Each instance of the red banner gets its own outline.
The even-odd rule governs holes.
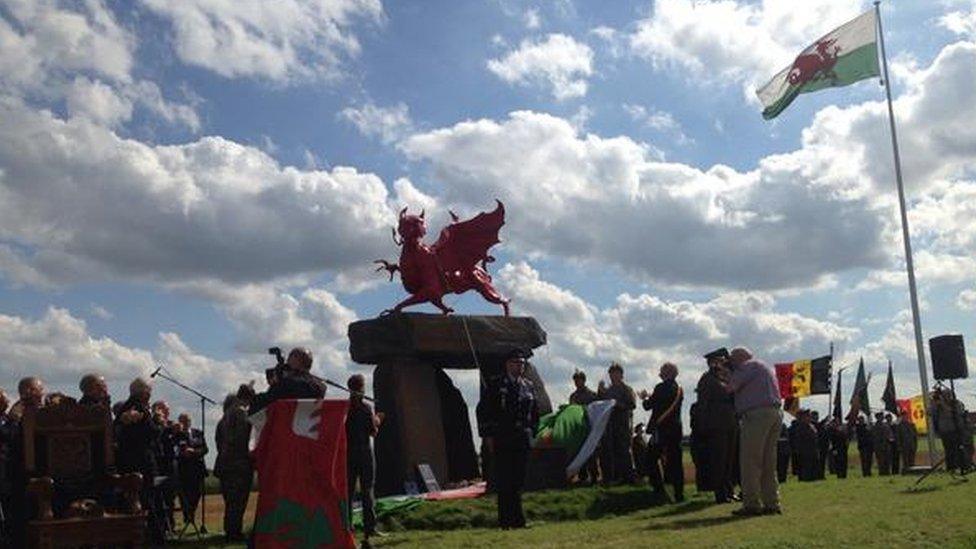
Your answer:
[[[255,545],[259,548],[354,548],[355,544],[349,520],[349,504],[347,492],[345,421],[348,409],[348,400],[286,400],[276,402],[251,418],[257,432],[257,443],[253,451],[260,489],[254,528]]]

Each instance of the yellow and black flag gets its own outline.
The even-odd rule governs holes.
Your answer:
[[[783,363],[775,365],[777,379],[781,396],[784,400],[819,394],[829,394],[831,389],[832,356],[828,355],[810,360],[801,360],[790,363]]]

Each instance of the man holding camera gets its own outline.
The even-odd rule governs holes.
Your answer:
[[[275,368],[268,372],[269,387],[267,391],[256,395],[249,411],[251,416],[277,400],[290,399],[323,399],[326,391],[326,386],[310,374],[313,361],[312,353],[308,348],[298,347],[291,350],[286,361],[282,362]]]

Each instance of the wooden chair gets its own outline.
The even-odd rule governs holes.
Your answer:
[[[142,510],[139,497],[142,481],[141,475],[134,473],[119,476],[113,473],[114,460],[111,412],[107,408],[83,406],[69,399],[54,404],[26,412],[23,419],[24,459],[28,480],[27,491],[37,504],[36,518],[28,523],[28,541],[31,547],[45,548],[80,546],[120,545],[143,546],[146,526],[146,513]]]

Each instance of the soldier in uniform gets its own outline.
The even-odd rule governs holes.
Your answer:
[[[495,485],[497,493],[498,517],[499,528],[505,529],[525,527],[525,519],[522,508],[521,495],[524,482],[531,440],[539,417],[537,403],[533,393],[533,385],[523,377],[524,366],[530,355],[526,350],[514,349],[506,357],[503,375],[488,382],[484,399],[478,409],[479,433],[483,440],[485,448],[493,455],[495,467]],[[629,447],[629,431],[626,439]]]
[[[818,479],[819,467],[818,433],[813,423],[811,411],[804,409],[798,412],[798,421],[794,437],[794,444],[799,462],[799,481],[813,481]]]
[[[783,423],[777,443],[777,479],[780,484],[787,482],[789,474],[789,468],[792,452],[790,446],[788,427]]]
[[[682,437],[682,427],[680,415],[683,398],[683,391],[676,381],[678,370],[676,365],[667,361],[660,367],[659,376],[662,380],[650,394],[642,390],[641,395],[643,409],[653,412],[647,426],[649,430],[654,432],[649,448],[648,466],[651,485],[655,493],[664,494],[664,482],[670,483],[673,488],[675,502],[683,502],[684,479],[681,443]]]
[[[608,387],[601,381],[598,385],[597,395],[601,399],[614,399],[615,403],[602,441],[601,468],[604,483],[617,482],[635,483],[636,479],[631,451],[632,414],[636,406],[636,395],[632,388],[623,381],[624,371],[620,364],[612,363],[608,369],[608,375],[611,383]]]
[[[220,491],[225,503],[223,522],[227,542],[237,542],[244,541],[243,528],[243,518],[253,481],[253,469],[248,446],[251,430],[251,425],[247,418],[248,407],[254,396],[254,392],[250,385],[245,384],[240,386],[236,394],[228,395],[223,404],[224,413],[216,428],[215,440],[217,448],[217,456],[214,467],[214,475],[219,479]]]
[[[874,451],[877,463],[879,476],[887,476],[891,474],[891,456],[890,441],[893,437],[890,425],[886,424],[884,420],[884,415],[881,411],[875,414],[875,422],[871,430],[872,438],[874,445]]]
[[[890,464],[890,468],[891,474],[899,474],[901,471],[901,466],[900,462],[901,455],[898,442],[898,434],[896,429],[896,425],[892,422],[893,416],[889,413],[885,413],[885,422],[888,428],[889,434]]]
[[[917,450],[918,438],[917,429],[912,421],[910,413],[903,411],[899,422],[895,427],[897,435],[896,437],[901,455],[903,471],[907,470],[915,465],[915,459]]]
[[[282,370],[267,391],[256,395],[248,413],[253,414],[263,409],[276,400],[285,399],[319,399],[324,398],[326,391],[325,385],[310,375],[310,371],[313,363],[313,357],[310,349],[299,347],[291,350]]]
[[[724,347],[704,355],[709,369],[700,377],[696,390],[699,422],[708,456],[707,466],[709,490],[713,491],[716,503],[727,503],[733,501],[733,470],[737,431],[737,421],[735,413],[734,396],[723,389],[723,383],[727,383],[725,366],[729,358],[729,351]]]
[[[364,401],[365,389],[365,377],[361,374],[354,374],[347,380],[347,386],[350,392],[349,402],[350,406],[345,425],[347,438],[347,466],[350,525],[352,521],[352,502],[358,479],[361,495],[364,537],[367,545],[370,536],[377,534],[374,496],[375,464],[372,442],[377,433],[382,420],[382,415],[374,413],[372,407]]]
[[[575,388],[574,392],[570,395],[569,400],[570,404],[577,404],[586,407],[592,402],[598,399],[596,392],[587,387],[586,382],[586,374],[581,370],[576,370],[572,377]],[[595,484],[599,479],[599,472],[597,461],[598,449],[591,457],[584,466],[580,469],[579,476],[579,482],[587,482]]]
[[[850,437],[848,426],[836,418],[832,418],[828,424],[828,432],[830,440],[830,456],[833,471],[839,479],[843,479],[847,477],[848,463],[848,452]]]
[[[860,459],[862,471],[862,477],[868,477],[872,475],[872,470],[874,447],[873,437],[869,428],[865,420],[864,416],[858,416],[856,422],[855,429],[855,433]]]
[[[812,423],[817,431],[818,467],[816,476],[817,480],[824,480],[826,477],[826,470],[829,463],[829,434],[827,428],[827,420],[820,421],[819,412],[813,411],[811,413]]]

